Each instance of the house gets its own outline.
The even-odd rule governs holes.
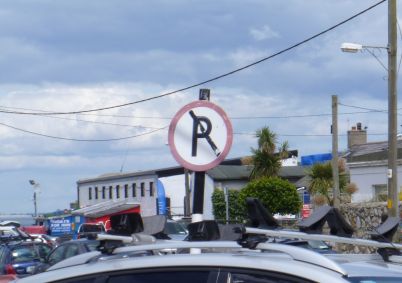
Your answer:
[[[366,129],[362,129],[361,124],[357,122],[357,126],[348,131],[348,149],[345,155],[343,156],[346,160],[350,175],[350,181],[358,186],[358,191],[352,195],[352,202],[386,201],[387,197],[387,188],[388,156],[388,141],[371,142],[367,142],[367,136]],[[402,175],[402,140],[397,140],[398,155],[398,169],[397,176],[398,182],[397,186],[400,192],[400,187]]]

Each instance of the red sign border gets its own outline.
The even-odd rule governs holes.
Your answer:
[[[190,170],[199,172],[202,171],[206,171],[215,167],[221,163],[226,157],[230,150],[233,140],[233,129],[230,121],[223,109],[213,103],[203,100],[192,102],[186,105],[179,110],[173,118],[170,124],[169,128],[168,139],[168,143],[172,154],[176,161],[180,164],[185,168]],[[174,141],[174,135],[176,128],[178,122],[184,114],[193,109],[199,107],[206,107],[212,109],[218,113],[222,118],[226,126],[227,132],[227,137],[224,149],[221,153],[216,159],[209,163],[202,165],[193,164],[183,159],[177,151]]]

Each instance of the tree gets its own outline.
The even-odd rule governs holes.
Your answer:
[[[312,195],[315,195],[316,201],[317,204],[321,204],[328,203],[329,205],[333,205],[333,199],[332,190],[334,182],[333,181],[332,166],[330,161],[325,163],[317,163],[313,165],[308,173],[310,178],[309,191]],[[339,159],[338,165],[339,173],[339,188],[341,193],[351,194],[358,190],[354,183],[349,184],[349,177],[346,171],[344,159]]]
[[[258,198],[269,211],[273,214],[277,213],[282,214],[296,214],[300,211],[301,205],[301,201],[297,192],[296,186],[286,180],[276,177],[262,177],[248,183],[247,186],[242,189],[239,194],[238,201],[244,212],[246,211],[246,197],[253,197]]]
[[[277,139],[276,134],[267,127],[264,127],[256,132],[256,136],[258,139],[258,149],[251,148],[252,153],[251,162],[254,166],[254,167],[250,175],[250,179],[255,179],[266,176],[277,176],[279,171],[281,167],[281,154],[275,154]],[[288,145],[286,141],[281,148],[282,150],[287,151]]]

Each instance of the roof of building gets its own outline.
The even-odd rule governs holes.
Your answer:
[[[220,165],[208,171],[207,174],[212,178],[217,181],[232,180],[246,180],[248,179],[253,168],[253,165],[234,166],[236,165]],[[310,167],[302,166],[285,166],[280,168],[279,175],[280,177],[294,181],[298,180],[302,178],[306,175],[306,169]]]
[[[381,141],[379,142],[373,142],[362,144],[353,145],[344,156],[348,162],[360,162],[369,161],[386,160],[388,157],[388,141]],[[402,140],[397,140],[398,154],[398,158],[401,158],[402,150]]]
[[[84,215],[85,217],[96,218],[127,210],[132,208],[140,206],[139,202],[130,201],[126,200],[118,201],[114,200],[110,200],[89,206],[79,209],[76,210],[71,213],[74,215]]]
[[[242,165],[242,158],[234,158],[225,160],[219,165],[214,168],[207,171],[208,175],[215,180],[219,181],[230,180],[247,180],[249,177],[253,167],[252,165]],[[171,176],[184,174],[185,169],[181,166],[174,167],[171,167],[159,169],[124,173],[113,173],[100,175],[99,177],[78,180],[77,185],[96,182],[109,181],[126,178],[145,176],[154,176],[158,178]],[[279,176],[289,180],[295,182],[306,175],[306,169],[309,166],[284,166],[280,168]]]

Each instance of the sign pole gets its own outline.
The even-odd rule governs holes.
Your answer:
[[[193,209],[192,222],[198,222],[203,220],[203,210],[204,202],[205,180],[205,171],[201,171],[199,172],[195,172],[194,177],[194,182],[193,205]],[[208,89],[200,89],[199,94],[199,100],[203,100],[210,101],[210,90]]]

